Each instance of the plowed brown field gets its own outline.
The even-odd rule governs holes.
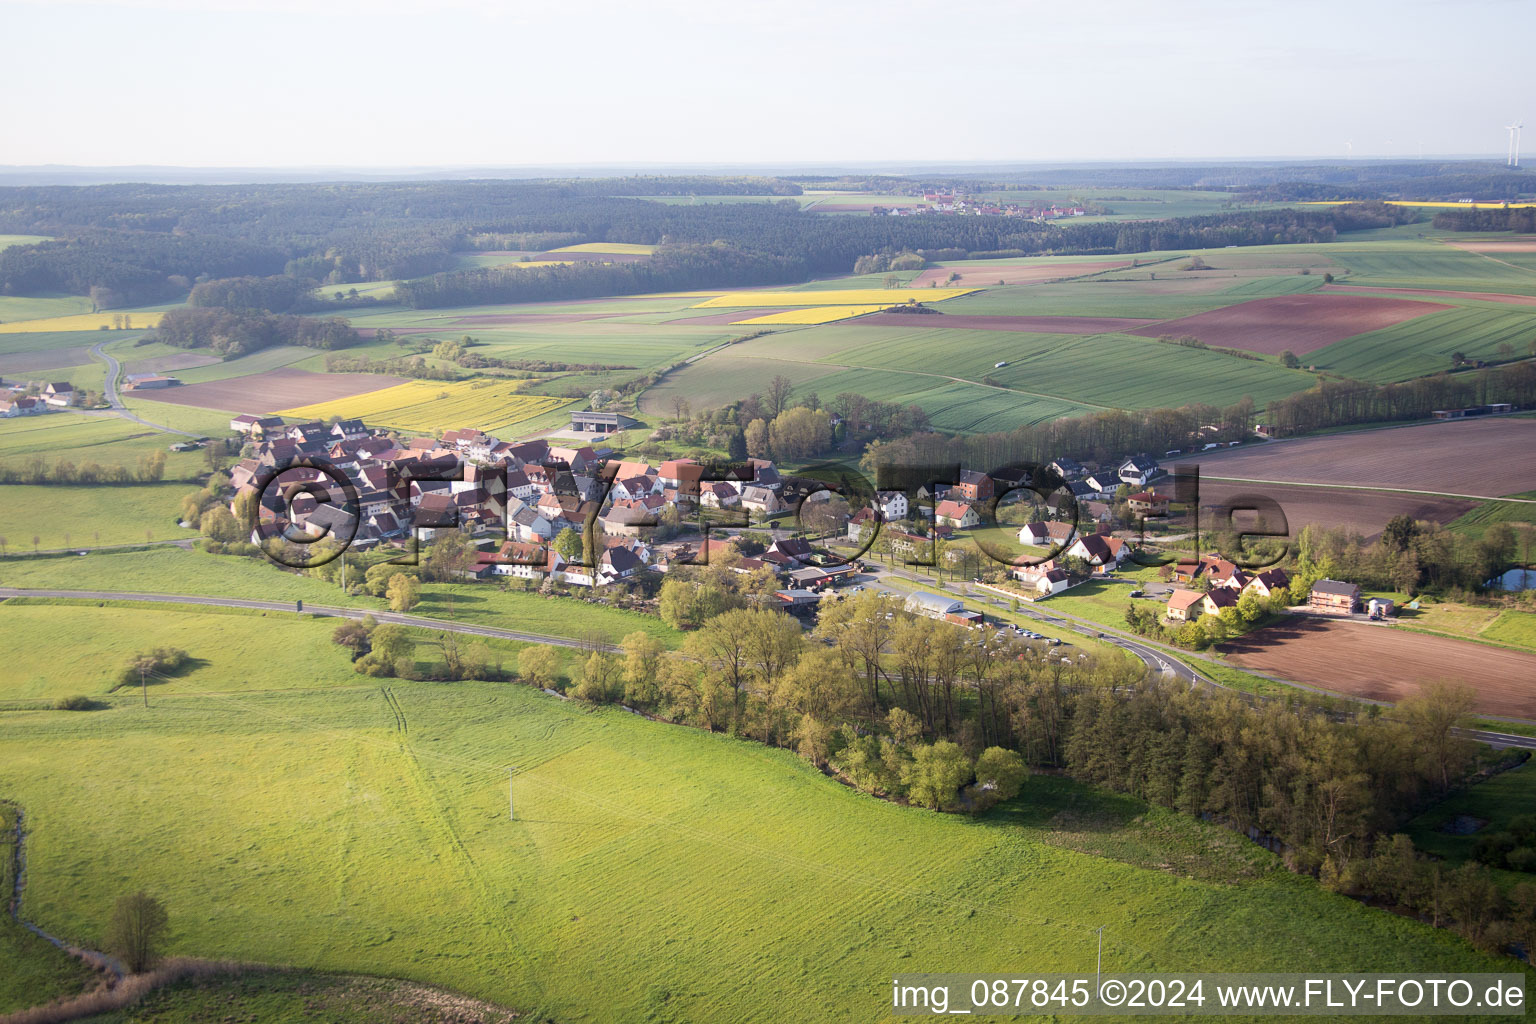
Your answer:
[[[1262,298],[1129,331],[1147,337],[1194,337],[1208,345],[1274,355],[1288,350],[1300,356],[1341,340],[1452,307],[1437,303],[1359,295],[1311,293]]]
[[[1441,679],[1467,683],[1478,692],[1478,712],[1503,717],[1536,719],[1536,654],[1361,622],[1294,616],[1277,625],[1263,628],[1221,648],[1231,664],[1336,693],[1393,703],[1416,694],[1427,684]]]

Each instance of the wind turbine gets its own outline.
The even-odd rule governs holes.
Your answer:
[[[1507,160],[1507,166],[1518,168],[1519,164],[1520,134],[1524,124],[1517,122],[1505,127],[1509,134],[1509,140]]]

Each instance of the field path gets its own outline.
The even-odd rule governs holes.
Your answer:
[[[589,650],[591,645],[580,640],[464,623],[366,608],[346,608],[308,604],[301,614],[325,617],[340,617],[360,620],[370,615],[379,622],[502,639]],[[0,598],[17,597],[35,597],[200,605],[289,612],[295,611],[294,603],[205,596],[103,591],[61,590],[0,587]],[[604,649],[618,654],[623,650],[616,645],[604,645]]]

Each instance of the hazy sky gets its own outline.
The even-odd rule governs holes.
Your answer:
[[[0,0],[0,164],[248,166],[409,166],[646,163],[812,163],[1182,159],[1220,157],[1503,154],[1510,119],[1529,120],[1536,151],[1536,79],[1529,67],[1536,6],[1531,0],[1294,0],[1009,2],[596,0]]]

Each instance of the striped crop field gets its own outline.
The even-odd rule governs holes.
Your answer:
[[[472,428],[494,433],[568,405],[570,399],[548,396],[517,394],[521,382],[490,379],[453,382],[413,381],[357,396],[281,410],[279,415],[304,419],[360,418],[370,425],[421,434],[438,434],[447,429]]]
[[[61,332],[125,329],[144,329],[158,326],[163,312],[123,312],[119,313],[93,313],[51,317],[40,319],[0,323],[0,334],[9,333]]]
[[[697,304],[698,308],[773,306],[878,305],[887,306],[910,301],[925,302],[936,302],[972,293],[979,289],[972,288],[881,289],[838,289],[802,291],[746,291],[728,292]]]
[[[548,251],[558,253],[590,253],[624,255],[652,255],[656,249],[654,245],[630,243],[600,242],[591,242],[562,247]]]
[[[882,305],[871,305],[867,306],[841,306],[807,307],[733,321],[733,325],[762,325],[771,324],[794,325],[818,325],[848,319],[889,308]]]

